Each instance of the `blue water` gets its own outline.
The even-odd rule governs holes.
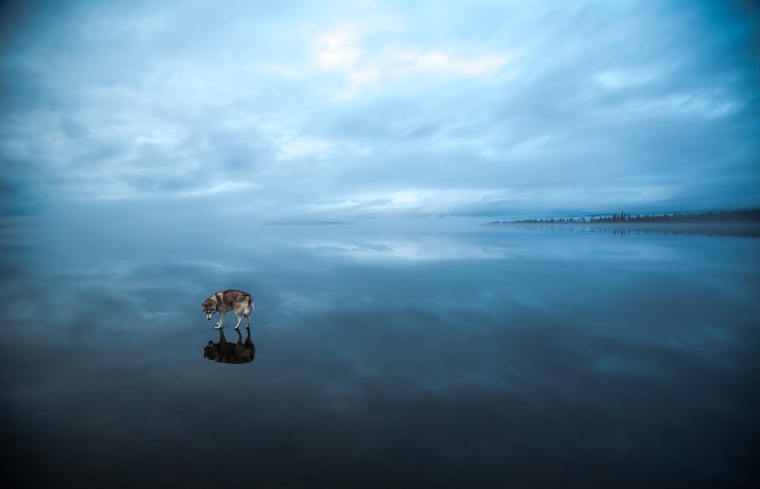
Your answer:
[[[332,223],[259,223],[217,231],[193,222],[163,216],[150,222],[88,219],[3,229],[2,289],[4,308],[0,325],[2,421],[6,469],[32,487],[750,487],[758,482],[757,456],[760,403],[760,239],[696,235],[603,233],[579,229],[541,230],[517,226],[487,226],[481,219],[429,219]],[[256,350],[253,362],[231,365],[204,359],[204,346],[220,340],[199,306],[212,292],[230,288],[248,290],[255,298],[251,338]],[[225,339],[235,342],[234,315],[226,315]]]

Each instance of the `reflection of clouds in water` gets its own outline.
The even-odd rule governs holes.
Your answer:
[[[560,318],[524,311],[515,321],[500,321],[495,313],[480,318],[480,328],[468,329],[468,322],[445,320],[445,315],[429,317],[418,315],[411,306],[394,312],[368,309],[320,314],[312,320],[314,336],[292,337],[288,350],[307,363],[289,365],[277,379],[276,391],[301,392],[325,427],[312,435],[323,436],[333,427],[351,425],[354,431],[378,444],[399,444],[397,455],[415,458],[424,466],[447,459],[445,453],[469,446],[461,455],[471,464],[478,465],[471,452],[497,447],[502,456],[523,460],[518,453],[530,452],[569,470],[591,457],[600,465],[612,462],[617,454],[636,457],[644,455],[654,439],[661,446],[687,453],[686,458],[717,453],[708,445],[685,445],[675,440],[681,435],[696,437],[690,429],[701,419],[711,418],[716,424],[701,429],[707,437],[737,423],[729,418],[710,415],[716,404],[702,400],[686,414],[674,408],[681,402],[717,385],[691,376],[693,372],[709,373],[709,367],[697,365],[702,355],[693,351],[673,351],[658,345],[628,344],[624,339],[583,334],[586,318],[578,317],[569,324]],[[343,423],[332,416],[348,414],[358,416]],[[669,470],[685,470],[677,461]],[[526,469],[512,466],[515,474],[523,474]],[[445,426],[446,437],[433,435]],[[612,445],[624,440],[625,449]],[[360,333],[347,326],[363,326]],[[316,356],[306,354],[309,350],[321,352]],[[606,358],[618,359],[614,365]]]
[[[316,312],[337,306],[333,301],[329,300],[329,295],[324,292],[317,292],[316,295],[312,294],[307,294],[290,291],[284,291],[279,294],[278,301],[278,305],[282,310],[288,314],[297,314],[301,315],[312,314]]]
[[[611,236],[606,240],[599,240],[589,232],[573,231],[551,233],[535,230],[526,231],[482,228],[478,233],[466,232],[446,232],[445,225],[439,233],[423,232],[399,234],[378,230],[374,233],[365,232],[359,235],[330,236],[317,238],[309,235],[291,237],[287,245],[322,255],[349,259],[370,263],[414,262],[460,260],[573,260],[584,259],[589,253],[593,253],[596,261],[632,262],[639,267],[642,262],[663,263],[675,263],[685,259],[678,251],[665,243],[657,243],[662,237],[642,237],[647,241],[638,241],[633,238],[623,241],[617,241]],[[542,235],[541,239],[532,239]]]
[[[695,460],[718,460],[699,469],[717,477],[736,462],[711,440],[720,439],[736,453],[746,453],[752,441],[730,436],[751,425],[757,361],[753,356],[759,310],[752,300],[758,293],[756,249],[745,241],[650,236],[624,241],[611,235],[506,232],[477,228],[471,232],[383,232],[346,226],[339,229],[272,231],[266,242],[287,241],[283,246],[228,247],[220,242],[203,256],[179,251],[167,262],[168,243],[133,250],[133,260],[89,257],[85,247],[76,261],[35,268],[2,284],[4,297],[17,300],[24,309],[10,311],[2,330],[4,361],[15,374],[4,383],[3,402],[10,407],[8,439],[55,475],[88,459],[99,463],[86,474],[106,479],[125,462],[142,474],[156,473],[148,458],[158,450],[166,454],[161,463],[189,463],[188,473],[172,475],[187,484],[210,463],[221,463],[231,450],[250,461],[260,478],[273,486],[295,465],[311,478],[340,473],[364,483],[369,473],[386,483],[390,477],[429,484],[430,474],[455,464],[468,480],[488,485],[488,477],[535,477],[537,459],[563,473],[592,473],[605,483],[627,479],[641,486],[663,474],[694,480]],[[259,347],[254,368],[219,368],[201,357],[200,347],[216,334],[200,311],[200,303],[210,292],[241,283],[255,295],[259,314],[270,319],[265,335],[254,317],[251,334]],[[250,413],[237,424],[242,436],[220,442],[197,436],[208,431],[209,422],[238,411]],[[303,243],[362,243],[379,257],[352,259],[352,250],[302,246]],[[419,245],[432,259],[383,259],[397,243]],[[34,300],[42,295],[49,300],[42,315]],[[619,461],[624,459],[644,460],[641,467]],[[742,476],[742,470],[730,467],[724,473]],[[377,472],[376,459],[390,460]],[[511,250],[508,258],[497,259],[502,249]],[[558,481],[546,475],[546,486]]]
[[[439,238],[398,239],[394,240],[380,237],[375,241],[366,240],[358,241],[306,241],[297,245],[308,249],[367,262],[438,260],[486,259],[506,258],[506,254],[500,249],[498,253],[476,246],[472,246]]]

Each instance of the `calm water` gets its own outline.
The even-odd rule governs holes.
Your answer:
[[[195,222],[166,219],[163,224],[92,219],[27,228],[4,228],[2,267],[2,423],[6,469],[32,487],[569,487],[749,487],[757,483],[760,398],[760,239],[695,235],[627,234],[482,226],[483,220],[422,220],[311,225],[288,223],[250,225],[243,231],[206,229]],[[228,365],[204,358],[204,347],[220,338],[201,312],[200,303],[213,292],[231,287],[253,293],[252,362]],[[225,339],[236,342],[233,315],[226,316]]]

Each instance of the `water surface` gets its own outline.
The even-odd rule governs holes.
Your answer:
[[[492,227],[476,219],[430,219],[336,223],[261,223],[217,233],[187,221],[165,219],[161,228],[146,222],[102,222],[95,218],[29,227],[3,227],[2,295],[5,306],[1,327],[3,430],[9,467],[31,487],[138,486],[193,487],[293,487],[321,485],[338,487],[750,487],[759,480],[756,460],[759,408],[760,242],[757,238],[655,233],[621,235],[577,229],[538,230],[515,226]],[[221,340],[199,309],[203,298],[228,287],[250,291],[256,300],[251,339],[256,351],[253,361],[230,364],[204,358],[204,347]],[[224,334],[233,343],[239,339],[228,314]]]

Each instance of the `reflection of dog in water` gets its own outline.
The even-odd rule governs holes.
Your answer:
[[[228,363],[235,364],[252,362],[255,356],[255,347],[252,342],[250,334],[250,329],[247,330],[247,336],[244,343],[239,329],[236,331],[239,337],[237,343],[230,343],[226,341],[223,330],[219,329],[220,340],[217,344],[210,340],[204,350],[204,357],[220,363]]]
[[[235,329],[238,329],[241,322],[244,317],[248,319],[248,323],[246,328],[250,328],[250,315],[254,307],[252,296],[245,292],[237,290],[227,290],[214,293],[212,296],[204,300],[201,308],[209,321],[215,312],[219,313],[219,320],[214,329],[221,329],[225,313],[233,310],[238,319]]]

